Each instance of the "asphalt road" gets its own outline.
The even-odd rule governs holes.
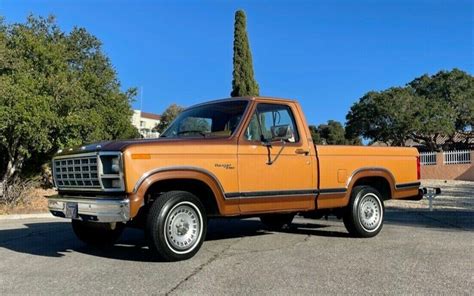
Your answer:
[[[143,240],[143,232],[131,229],[126,231],[120,241],[113,247],[101,250],[88,247],[75,238],[68,223],[61,219],[0,220],[0,295],[17,294],[170,294],[188,295],[203,294],[264,294],[268,295],[319,294],[473,294],[474,287],[474,211],[447,211],[405,210],[399,211],[387,210],[384,228],[377,237],[370,239],[356,239],[348,237],[342,223],[336,220],[312,220],[297,218],[294,228],[286,232],[267,232],[257,219],[211,221],[207,239],[197,256],[188,261],[169,263],[152,261]]]

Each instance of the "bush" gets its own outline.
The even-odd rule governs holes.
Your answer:
[[[1,184],[0,195],[0,205],[15,206],[26,200],[26,198],[31,191],[38,186],[39,183],[37,179],[23,179],[18,177],[14,177],[8,182]]]

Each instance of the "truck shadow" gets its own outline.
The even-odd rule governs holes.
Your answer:
[[[0,230],[0,247],[15,252],[48,257],[62,257],[69,253],[74,252],[95,256],[119,260],[146,262],[160,262],[159,258],[155,260],[149,251],[144,238],[144,231],[136,229],[126,229],[120,240],[113,246],[106,248],[97,248],[88,246],[78,240],[73,233],[70,224],[59,220],[58,222],[36,223],[23,224],[21,228]],[[417,210],[387,210],[385,222],[387,226],[406,226],[420,228],[429,228],[441,231],[474,231],[474,211],[436,211],[432,212]],[[206,241],[211,244],[215,241],[245,237],[275,235],[275,233],[266,229],[258,219],[217,219],[210,221]],[[286,233],[345,239],[351,239],[341,223],[334,219],[324,220],[313,220],[297,218],[291,228],[281,231]]]

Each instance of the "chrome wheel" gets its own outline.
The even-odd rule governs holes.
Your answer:
[[[166,243],[168,247],[178,254],[184,254],[192,251],[197,246],[197,242],[201,239],[202,233],[202,227],[203,223],[202,216],[199,209],[191,202],[184,201],[175,205],[168,213],[164,226],[164,231]]]
[[[358,212],[359,220],[361,225],[367,232],[371,232],[376,231],[379,227],[382,221],[383,217],[383,212],[381,203],[379,198],[375,194],[371,193],[368,193],[362,197],[359,202],[359,208]]]

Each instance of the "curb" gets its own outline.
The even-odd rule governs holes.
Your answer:
[[[50,213],[38,213],[36,214],[22,214],[0,215],[0,221],[5,220],[11,220],[30,219],[51,218],[55,217]]]

